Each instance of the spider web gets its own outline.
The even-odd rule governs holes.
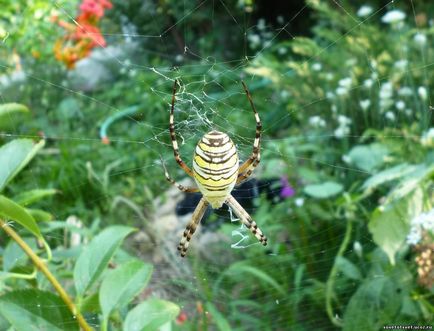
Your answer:
[[[191,9],[183,2],[184,14],[169,27],[155,26],[151,34],[135,33],[133,25],[126,24],[124,33],[103,33],[109,44],[98,51],[111,60],[111,64],[119,74],[118,80],[135,79],[137,99],[127,101],[138,106],[138,111],[125,115],[108,128],[109,146],[103,145],[97,132],[106,118],[123,112],[124,108],[103,99],[93,92],[72,86],[65,77],[55,81],[40,73],[24,72],[26,83],[38,84],[52,93],[60,93],[69,101],[77,99],[82,108],[100,108],[106,112],[93,117],[95,123],[79,113],[66,118],[79,134],[66,136],[62,132],[63,122],[40,128],[49,142],[44,159],[61,146],[67,149],[83,148],[83,158],[72,160],[63,154],[63,159],[80,168],[74,182],[61,183],[68,197],[91,181],[100,187],[90,192],[84,208],[109,202],[106,212],[129,217],[143,231],[126,243],[129,250],[155,265],[155,270],[150,287],[153,296],[164,298],[179,304],[190,320],[203,319],[201,314],[211,314],[209,329],[214,329],[219,314],[199,304],[210,300],[217,309],[227,306],[239,310],[238,329],[254,329],[267,324],[270,330],[288,330],[293,326],[279,306],[288,307],[296,301],[300,316],[306,310],[310,319],[303,322],[306,329],[331,329],[321,300],[317,307],[297,296],[306,284],[290,278],[292,293],[279,292],[280,287],[264,275],[270,265],[283,273],[285,269],[295,269],[299,278],[308,268],[312,283],[328,272],[332,258],[344,237],[341,224],[333,223],[320,227],[316,235],[308,238],[304,248],[309,251],[318,249],[315,261],[306,256],[306,264],[302,267],[294,265],[294,256],[271,249],[263,250],[230,211],[218,216],[227,222],[212,230],[214,215],[193,237],[188,253],[195,259],[179,259],[173,249],[180,239],[180,233],[192,215],[177,217],[173,212],[183,196],[167,186],[162,187],[164,176],[159,159],[161,153],[172,176],[183,183],[184,175],[173,160],[168,128],[168,117],[174,80],[180,80],[176,99],[175,124],[181,155],[189,165],[195,145],[203,134],[213,129],[227,132],[235,142],[244,161],[251,153],[255,129],[255,120],[240,82],[244,80],[249,88],[263,123],[262,161],[255,173],[258,178],[274,175],[278,178],[286,176],[301,162],[312,162],[329,169],[344,168],[350,173],[361,173],[360,169],[344,163],[332,163],[294,154],[290,147],[284,148],[285,143],[292,144],[313,139],[335,137],[338,124],[328,125],[321,135],[301,132],[299,136],[286,137],[284,130],[297,120],[298,115],[313,117],[321,107],[329,109],[336,100],[328,96],[320,97],[300,107],[288,110],[285,105],[291,97],[290,91],[273,89],[273,80],[252,69],[283,41],[296,39],[290,27],[297,17],[308,15],[308,7],[304,6],[292,16],[277,18],[277,28],[246,13],[242,22],[227,2],[204,0]],[[211,3],[211,8],[225,10],[229,24],[233,25],[243,43],[243,51],[233,59],[220,58],[213,54],[201,54],[194,50],[194,42],[189,43],[190,25],[193,16]],[[362,19],[353,15],[353,7],[344,2],[332,2],[354,21],[353,28],[343,33],[302,64],[310,67],[317,65],[320,56],[329,52],[356,29],[364,29],[366,23],[376,20],[401,2],[391,0]],[[294,228],[299,220],[292,211],[309,199],[295,187],[295,196],[275,205],[255,196],[255,204],[249,211],[254,215],[265,215],[275,208],[287,211],[288,228]],[[149,40],[145,51],[168,60],[150,64],[140,60],[135,53],[120,55],[111,45],[130,44],[143,39]],[[131,177],[142,178],[148,200],[109,192],[111,187]],[[88,227],[96,224],[95,219],[102,218],[100,227],[104,227],[104,214],[88,220],[78,206],[64,206],[60,210],[48,204],[43,207],[61,221],[74,214]],[[252,271],[239,261],[256,255],[259,278],[268,283],[270,290],[243,282],[242,273]],[[45,188],[38,178],[49,170],[41,167],[43,163],[37,161],[25,171],[31,174],[25,177],[27,188]],[[5,141],[21,137],[38,138],[32,127],[22,129],[18,124],[12,132],[0,133]],[[50,5],[66,20],[74,24],[75,7],[54,1]],[[182,32],[184,43],[182,53],[172,54],[170,45],[176,42],[174,31]],[[111,163],[103,165],[88,158],[92,152],[101,155],[113,154]],[[326,242],[316,242],[316,237],[328,232],[338,237],[329,247]],[[18,101],[26,104],[25,99],[3,92],[0,96],[1,103]],[[433,64],[420,53],[424,67],[413,70],[422,70],[427,81]],[[266,222],[255,216],[256,221],[265,234],[274,226],[272,217]],[[320,295],[324,291],[318,280],[317,288],[311,286],[311,296]],[[359,285],[352,281],[345,290],[350,296]],[[266,307],[270,320],[262,321],[261,307]],[[63,236],[49,232],[46,238],[63,240]],[[387,77],[377,77],[378,92]],[[375,247],[365,236],[366,252]],[[282,68],[279,79],[294,71]],[[219,24],[213,19],[213,33],[218,34]],[[283,236],[268,239],[275,242],[289,240]],[[3,45],[12,51],[13,47],[5,37]],[[348,132],[343,137],[357,138],[362,136]],[[157,241],[153,242],[149,231],[156,232]],[[351,86],[351,92],[365,88],[361,86]],[[382,119],[384,126],[394,126],[386,119]],[[93,317],[94,326],[99,327],[98,317]],[[0,64],[3,69],[11,71],[13,67]],[[137,196],[139,190],[135,186],[131,191]],[[287,161],[269,163],[270,159]],[[368,53],[365,62],[372,63]],[[142,150],[147,151],[145,156],[139,157]],[[157,111],[161,116],[149,117]],[[353,250],[351,245],[346,253],[351,254]],[[143,108],[147,102],[152,109]],[[56,177],[51,181],[56,188]],[[367,64],[366,70],[375,70]],[[160,51],[166,46],[168,53]],[[127,210],[118,213],[117,208]]]

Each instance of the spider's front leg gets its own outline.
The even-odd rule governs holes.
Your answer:
[[[183,234],[183,236],[178,247],[179,252],[180,250],[181,257],[185,257],[190,241],[198,226],[209,204],[204,198],[202,198],[193,213],[192,218],[190,222],[187,226]]]
[[[166,180],[176,187],[181,191],[187,193],[192,193],[199,192],[199,189],[195,187],[186,187],[181,184],[177,183],[169,174],[164,162],[164,161],[160,154],[161,163],[163,167],[165,174]]]

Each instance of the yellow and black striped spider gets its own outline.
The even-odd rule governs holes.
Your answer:
[[[169,123],[169,129],[175,158],[180,167],[191,177],[193,177],[198,187],[185,187],[172,179],[163,163],[166,179],[180,190],[184,192],[201,192],[203,196],[193,213],[192,219],[185,229],[178,248],[182,257],[185,256],[191,239],[209,204],[214,209],[218,209],[225,203],[230,207],[245,226],[252,232],[262,245],[267,246],[267,239],[250,216],[231,194],[234,186],[247,179],[251,174],[260,161],[260,154],[261,132],[262,125],[250,94],[243,81],[242,84],[255,116],[256,122],[256,133],[251,156],[240,167],[237,149],[229,136],[225,133],[213,130],[204,135],[196,147],[193,162],[193,170],[190,169],[180,157],[174,126],[174,110],[177,80],[176,79],[173,88],[172,102]]]

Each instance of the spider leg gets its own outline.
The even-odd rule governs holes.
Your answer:
[[[186,187],[181,184],[177,183],[169,174],[164,162],[164,161],[160,154],[160,157],[161,161],[165,174],[165,176],[168,182],[169,182],[178,188],[180,191],[188,193],[192,193],[199,192],[199,189],[195,187]]]
[[[209,204],[204,198],[202,198],[193,213],[192,218],[190,222],[185,229],[181,240],[178,246],[178,250],[180,251],[181,257],[185,257],[190,241],[198,226]]]
[[[172,101],[169,122],[169,130],[172,143],[173,150],[176,161],[183,170],[191,177],[193,177],[193,175],[192,171],[185,163],[180,157],[178,143],[177,143],[175,130],[174,123],[174,110],[175,100],[176,90],[177,80],[175,79],[173,88]]]
[[[237,180],[237,183],[249,177],[253,171],[255,167],[259,164],[260,160],[260,152],[261,136],[262,124],[253,102],[251,95],[245,83],[242,82],[243,87],[252,109],[253,110],[256,122],[256,130],[252,153],[248,159],[240,167],[239,172],[243,178]]]
[[[258,240],[262,245],[266,246],[267,244],[267,239],[266,237],[258,227],[255,221],[253,221],[251,217],[247,212],[238,202],[231,194],[228,199],[227,198],[226,203],[234,212],[240,219],[243,224],[247,227]]]

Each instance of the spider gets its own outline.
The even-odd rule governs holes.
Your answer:
[[[213,130],[205,134],[197,144],[193,159],[193,169],[189,168],[181,158],[176,138],[174,122],[174,111],[177,81],[175,80],[173,88],[172,100],[169,123],[169,129],[175,160],[186,173],[195,180],[197,187],[186,187],[178,183],[170,176],[164,163],[162,162],[166,179],[180,190],[188,193],[199,192],[203,195],[192,215],[192,219],[185,229],[178,248],[181,256],[185,256],[191,239],[209,205],[214,209],[218,209],[225,203],[230,207],[241,221],[252,233],[262,245],[267,246],[267,239],[250,216],[231,194],[231,192],[235,186],[248,178],[260,161],[260,153],[261,131],[262,125],[250,94],[244,82],[241,82],[252,109],[256,120],[256,134],[252,154],[240,167],[237,149],[230,137],[225,133]]]

